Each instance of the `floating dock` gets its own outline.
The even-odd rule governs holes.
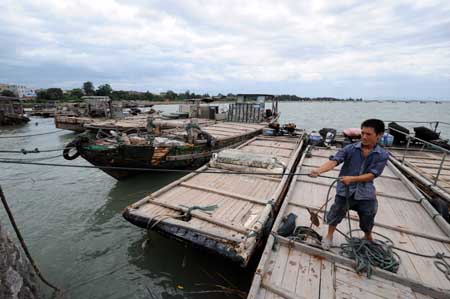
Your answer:
[[[126,219],[132,223],[143,228],[157,231],[168,236],[219,254],[245,266],[254,252],[256,247],[265,241],[264,235],[269,232],[275,214],[280,205],[291,175],[259,175],[250,172],[250,168],[255,168],[258,173],[264,170],[256,167],[245,167],[247,173],[241,174],[222,167],[206,165],[198,169],[198,172],[189,174],[126,208],[123,214]],[[249,156],[261,156],[275,159],[285,165],[284,173],[289,174],[298,161],[303,144],[304,134],[295,137],[279,136],[258,136],[249,140],[237,148],[240,153],[245,153]],[[228,129],[223,125],[204,128],[212,134],[223,134],[225,139]],[[249,124],[239,124],[245,127]],[[209,172],[221,172],[216,174]]]
[[[450,298],[450,281],[446,278],[444,260],[437,258],[426,258],[395,249],[401,260],[398,272],[394,273],[373,267],[371,279],[364,273],[358,274],[354,269],[355,261],[342,256],[339,248],[334,248],[330,251],[324,251],[319,247],[279,236],[277,232],[284,217],[291,213],[297,214],[296,225],[311,227],[310,212],[318,211],[324,204],[329,187],[333,179],[320,177],[296,176],[292,181],[285,199],[273,227],[256,272],[248,297],[249,299],[290,298],[446,298]],[[408,251],[434,256],[439,253],[450,256],[450,226],[405,176],[389,161],[381,177],[375,180],[379,206],[375,222],[374,233],[382,234],[392,240],[395,246]],[[330,155],[335,153],[337,149],[313,148],[307,158],[307,152],[303,154],[296,172],[306,174],[326,161]],[[351,228],[359,228],[358,215],[351,210]],[[347,240],[336,231],[334,238],[334,245],[339,245]],[[321,236],[326,234],[327,225],[321,223],[319,227],[312,226]],[[348,229],[348,220],[346,217],[338,227],[346,233]],[[337,178],[339,167],[325,174]],[[323,211],[318,213],[322,223]],[[335,189],[332,189],[331,196],[335,196]],[[375,234],[375,238],[382,238]]]

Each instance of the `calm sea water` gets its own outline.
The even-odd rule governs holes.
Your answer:
[[[49,167],[8,164],[0,164],[0,182],[13,212],[32,253],[45,276],[53,283],[68,291],[73,298],[239,298],[237,294],[229,295],[215,292],[217,285],[244,291],[248,291],[257,260],[245,269],[212,255],[203,253],[177,242],[143,230],[130,224],[122,218],[121,213],[126,206],[182,176],[175,174],[144,174],[120,183],[99,170]],[[373,117],[388,120],[441,121],[450,123],[450,103],[437,104],[403,103],[280,103],[281,122],[295,122],[298,127],[308,129],[357,127],[365,119]],[[0,138],[0,150],[41,149],[59,149],[76,135],[65,131],[56,134],[14,139]],[[36,134],[55,130],[53,119],[34,118],[24,126],[0,129],[0,136]],[[19,155],[0,154],[1,158],[25,158],[50,157],[49,162],[82,165],[89,165],[83,160],[65,161],[61,156],[50,158],[61,153],[55,153]],[[0,222],[13,232],[4,212],[0,207]],[[442,136],[450,137],[450,126],[441,125]],[[156,107],[161,110],[171,112],[177,110],[175,105]]]

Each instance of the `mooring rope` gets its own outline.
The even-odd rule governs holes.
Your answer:
[[[48,281],[42,274],[34,260],[31,255],[26,244],[18,227],[16,223],[13,215],[10,209],[5,196],[1,187],[0,185],[0,197],[3,205],[8,215],[10,221],[18,238],[23,249],[27,257],[39,278],[43,281],[42,282],[57,292],[61,292],[61,290],[57,287]]]
[[[7,138],[25,138],[37,136],[47,135],[56,133],[64,131],[66,131],[61,129],[62,130],[58,130],[42,133],[33,134],[25,135],[16,135],[0,136],[0,140],[2,138],[6,139]]]
[[[47,149],[41,150],[38,148],[34,148],[36,149],[28,150],[24,149],[16,150],[0,150],[0,153],[7,153],[18,154],[22,154],[26,155],[27,154],[40,153],[53,152],[58,151],[62,151],[66,148],[51,149]]]

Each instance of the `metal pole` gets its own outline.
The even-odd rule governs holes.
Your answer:
[[[434,184],[436,187],[438,179],[440,175],[442,168],[443,168],[447,153],[445,151],[443,154],[443,157],[441,161],[440,166],[438,170],[437,174],[434,181]]]
[[[435,134],[436,133],[439,123],[439,121],[436,121],[435,128],[434,129]]]
[[[406,145],[405,151],[402,158],[402,166],[404,163],[407,151],[409,148],[411,139],[409,135],[407,138],[408,138],[407,143],[407,147]]]

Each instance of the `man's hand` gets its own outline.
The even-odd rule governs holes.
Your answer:
[[[345,176],[341,177],[341,182],[345,185],[349,185],[354,182],[354,177],[352,176]]]
[[[318,168],[314,168],[316,169],[312,169],[309,175],[309,176],[313,177],[317,177],[321,174]]]

